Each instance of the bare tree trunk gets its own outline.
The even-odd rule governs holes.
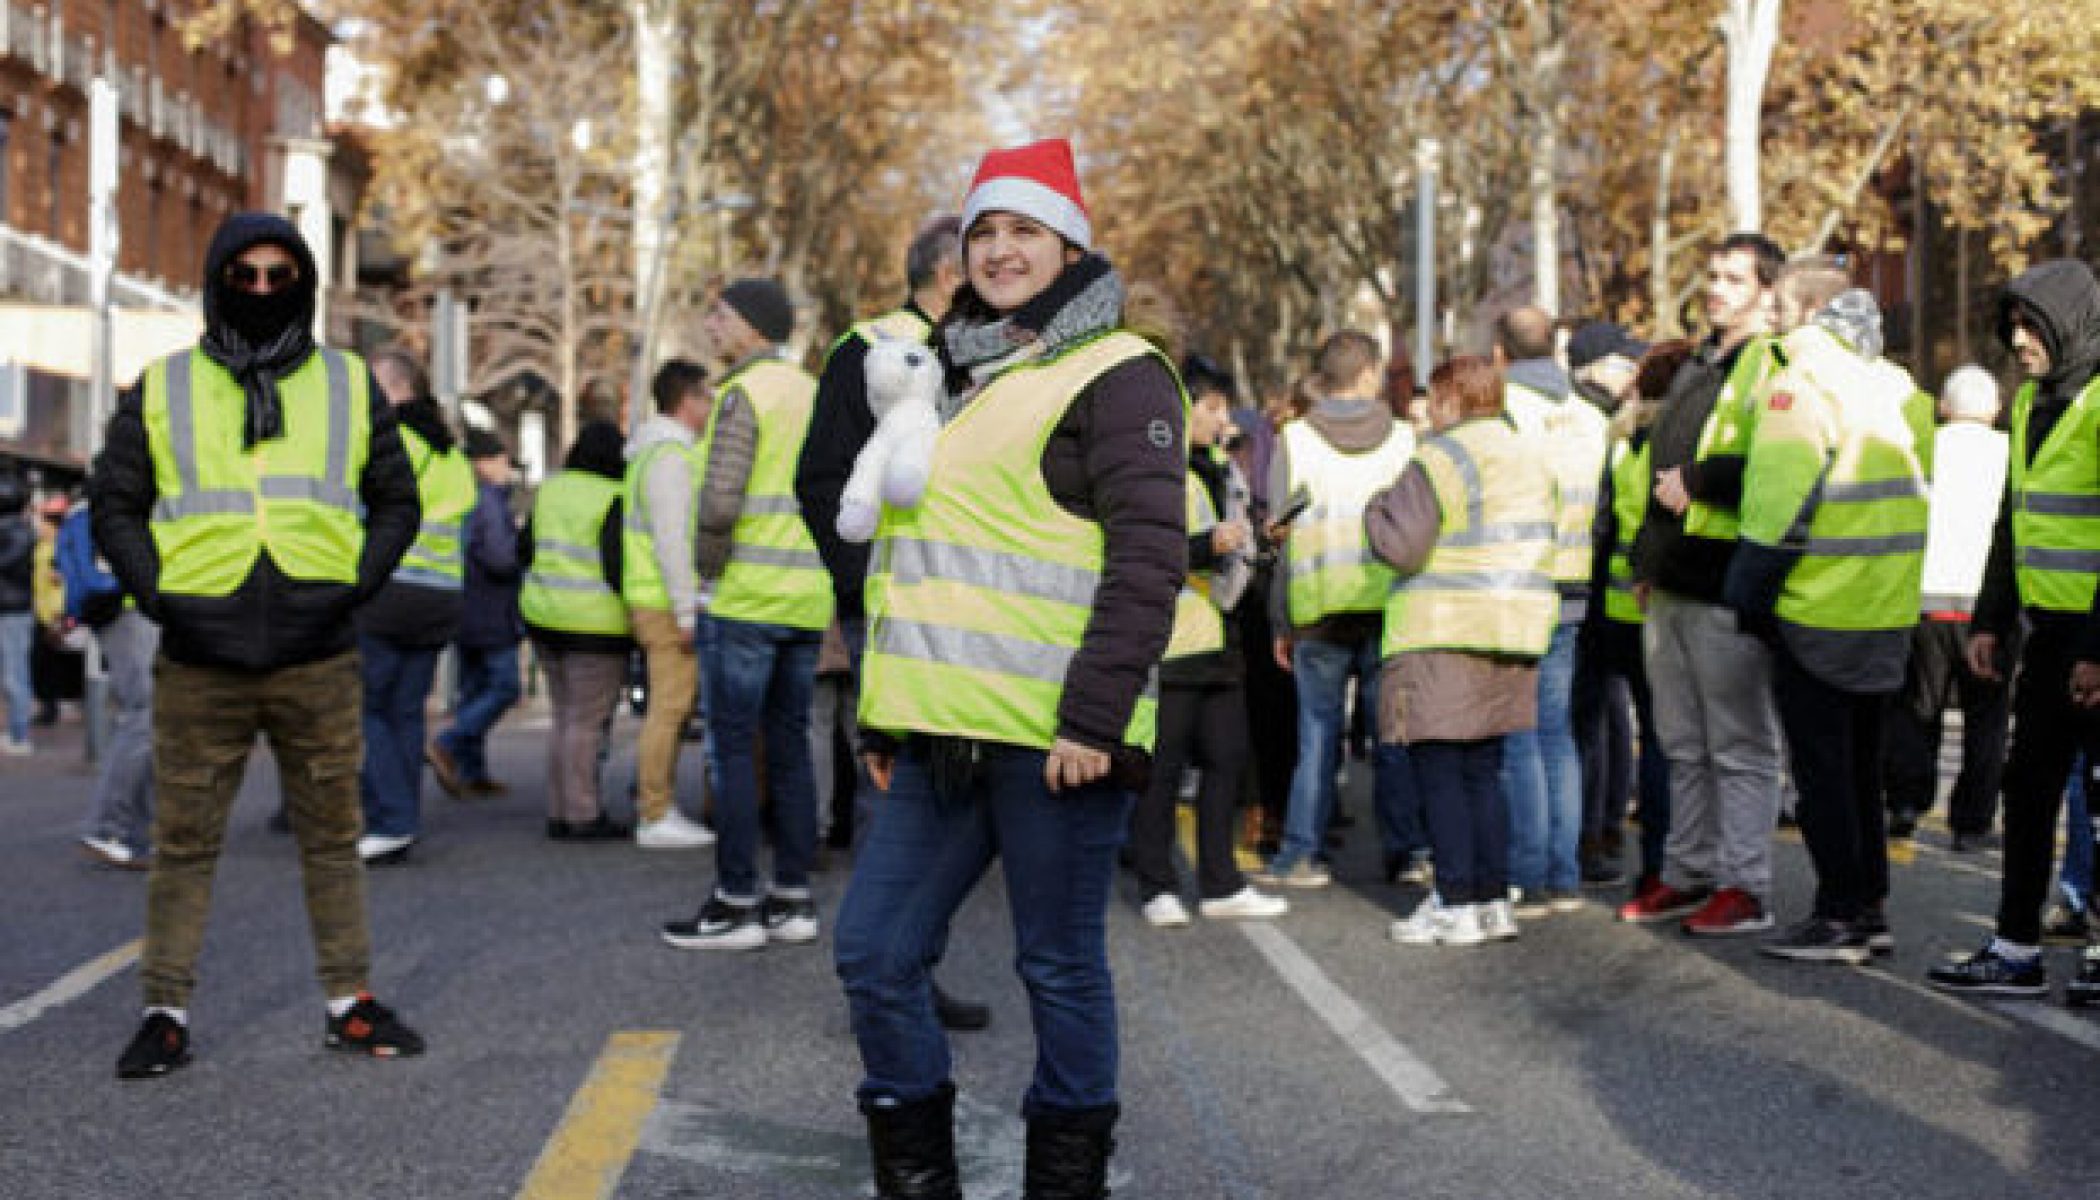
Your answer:
[[[1651,259],[1649,282],[1650,303],[1655,331],[1659,339],[1681,336],[1682,331],[1674,303],[1674,291],[1671,280],[1672,253],[1671,216],[1675,165],[1680,134],[1674,123],[1665,132],[1657,163],[1656,192],[1650,231]]]
[[[1727,197],[1732,223],[1736,231],[1757,231],[1762,229],[1760,154],[1762,99],[1780,23],[1782,0],[1727,0],[1719,22],[1727,47],[1728,70],[1724,146]]]
[[[1560,275],[1561,257],[1555,172],[1558,159],[1559,130],[1557,117],[1547,107],[1538,113],[1529,173],[1534,240],[1535,304],[1546,312],[1558,314],[1560,310]]]
[[[675,9],[663,0],[634,0],[637,106],[633,186],[635,309],[634,365],[627,404],[629,429],[639,428],[646,406],[643,401],[656,352],[669,236],[667,203],[671,175],[670,146],[672,115],[671,78],[676,32]]]
[[[2082,175],[2074,166],[2066,171],[2067,187],[2067,202],[2064,217],[2064,255],[2068,258],[2078,258],[2083,238],[2080,190]],[[2074,104],[2065,128],[2064,163],[2076,165],[2080,162],[2081,116]]]
[[[1914,136],[1911,147],[1912,225],[1909,265],[1911,367],[1921,380],[1931,369],[1931,359],[1926,316],[1929,285],[1929,255],[1931,211],[1926,191],[1926,179],[1922,147]]]
[[[1958,363],[1965,364],[1972,361],[1970,299],[1970,264],[1968,239],[1969,231],[1962,226],[1955,229],[1956,271],[1956,356]]]
[[[578,431],[579,396],[580,310],[576,272],[576,249],[571,217],[578,188],[578,165],[557,151],[556,169],[559,210],[556,214],[556,250],[559,293],[557,362],[559,398],[559,454],[574,444]]]

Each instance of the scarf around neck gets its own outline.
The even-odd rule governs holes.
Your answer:
[[[1090,336],[1115,328],[1120,322],[1126,290],[1118,274],[1104,257],[1092,253],[1065,269],[1040,295],[1004,317],[991,314],[972,294],[962,301],[941,332],[942,342],[952,371],[942,416],[944,423],[999,373],[1021,362],[1051,355]]]
[[[298,369],[315,349],[310,329],[304,322],[294,322],[261,347],[252,346],[245,337],[225,323],[216,323],[208,329],[199,347],[205,355],[231,373],[241,386],[246,400],[243,449],[253,449],[258,443],[283,437],[283,412],[278,387],[281,380]]]

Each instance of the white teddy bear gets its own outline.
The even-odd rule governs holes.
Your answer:
[[[878,337],[870,346],[864,360],[868,402],[878,424],[860,453],[842,495],[836,527],[841,538],[856,543],[868,542],[876,528],[883,503],[898,508],[915,508],[923,495],[929,476],[934,440],[940,429],[938,403],[943,391],[943,371],[933,350],[915,341]]]

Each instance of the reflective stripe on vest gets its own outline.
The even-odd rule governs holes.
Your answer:
[[[609,511],[622,494],[622,483],[586,471],[564,470],[547,479],[534,499],[532,520],[533,560],[520,591],[519,606],[522,618],[535,628],[574,634],[619,637],[629,634],[629,616],[620,596],[605,580],[599,537]]]
[[[1103,561],[1103,529],[1062,509],[1041,479],[1040,458],[1048,437],[1073,400],[1105,372],[1131,359],[1158,353],[1133,334],[1112,333],[1077,345],[1055,358],[1013,365],[991,381],[937,436],[928,490],[916,509],[885,509],[874,547],[867,593],[870,625],[860,705],[863,726],[891,732],[943,734],[1042,749],[1054,743],[1066,673],[1086,631]],[[1148,685],[1124,731],[1124,742],[1149,748],[1156,723],[1156,702]]]
[[[1223,615],[1212,601],[1210,572],[1190,569],[1176,598],[1174,623],[1164,661],[1220,651],[1225,647],[1225,631]],[[1187,475],[1187,531],[1190,539],[1210,533],[1220,524],[1211,496],[1201,477],[1192,470]]]
[[[1312,496],[1312,504],[1294,523],[1285,545],[1289,618],[1294,627],[1310,626],[1335,613],[1381,611],[1392,584],[1392,572],[1373,557],[1363,531],[1363,514],[1372,496],[1392,483],[1405,467],[1413,448],[1412,431],[1397,421],[1385,442],[1372,451],[1351,454],[1339,451],[1302,418],[1283,427],[1290,477],[1286,496],[1303,486]]]
[[[705,462],[697,442],[690,444],[669,440],[652,443],[630,462],[623,478],[622,595],[628,607],[668,611],[671,602],[668,588],[663,577],[650,517],[646,479],[666,455],[681,454],[687,459],[690,497],[686,520],[691,523],[697,512]]]
[[[2016,396],[2011,420],[2010,477],[2016,577],[2022,604],[2037,609],[2084,614],[2090,611],[2100,575],[2100,444],[2100,378],[2093,380],[2059,418],[2042,444],[2030,453],[2028,441],[2036,388],[2032,381],[2022,385]]]
[[[1756,405],[1771,377],[1784,365],[1776,338],[1757,336],[1745,343],[1703,427],[1693,460],[1699,463],[1716,456],[1745,456],[1755,427]],[[1740,533],[1740,513],[1736,507],[1716,507],[1694,497],[1684,513],[1683,530],[1688,535],[1718,540],[1734,540]]]
[[[1565,585],[1587,585],[1591,571],[1591,540],[1598,498],[1597,483],[1602,474],[1610,443],[1607,419],[1594,406],[1575,394],[1558,400],[1520,384],[1510,383],[1505,386],[1505,406],[1518,431],[1534,439],[1554,469],[1557,485],[1556,546],[1553,573],[1556,582]]]
[[[402,582],[450,590],[463,589],[464,565],[463,542],[465,523],[479,496],[472,467],[458,446],[440,455],[420,434],[404,425],[399,431],[416,477],[422,514],[416,538],[392,577]]]
[[[1415,456],[1434,490],[1442,518],[1437,542],[1421,573],[1399,578],[1388,594],[1382,643],[1383,655],[1430,650],[1543,656],[1559,614],[1559,594],[1551,574],[1555,541],[1553,468],[1538,456],[1534,440],[1521,434],[1504,418],[1467,421],[1425,442]]]
[[[150,520],[162,567],[159,587],[170,594],[216,597],[238,590],[264,552],[291,579],[354,585],[365,538],[357,487],[370,451],[370,403],[363,363],[351,354],[322,348],[277,384],[285,423],[280,437],[245,448],[246,398],[233,375],[198,351],[184,351],[151,365],[142,379],[142,409],[158,497]]]
[[[765,359],[753,363],[722,384],[723,395],[739,389],[752,407],[757,431],[752,468],[732,535],[731,550],[709,611],[724,619],[822,631],[832,622],[835,591],[794,496],[795,470],[810,421],[817,382],[805,372],[781,360]]]
[[[1652,486],[1650,475],[1650,444],[1645,437],[1637,451],[1624,439],[1615,443],[1612,452],[1612,492],[1614,540],[1608,560],[1605,611],[1608,619],[1625,624],[1642,624],[1646,618],[1635,597],[1630,555],[1633,544],[1638,537]]]

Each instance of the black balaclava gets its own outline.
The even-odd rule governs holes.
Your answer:
[[[199,349],[239,380],[247,401],[244,447],[283,436],[283,419],[277,383],[300,367],[315,349],[311,328],[315,309],[318,265],[298,229],[283,217],[271,213],[246,212],[229,215],[215,233],[206,256],[203,286],[206,333]],[[243,251],[265,242],[287,249],[299,266],[299,279],[290,287],[264,295],[247,293],[226,282],[225,270]]]

